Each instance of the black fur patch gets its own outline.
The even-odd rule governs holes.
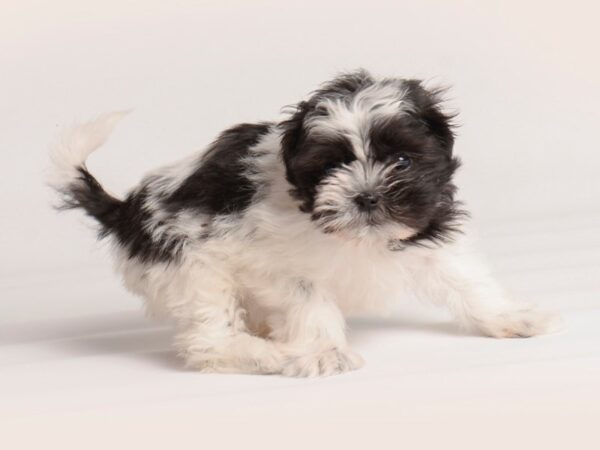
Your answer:
[[[111,227],[119,220],[120,210],[122,202],[108,194],[91,174],[83,167],[78,167],[79,177],[76,182],[72,183],[66,192],[63,192],[63,208],[69,209],[82,208],[86,211],[86,213],[96,219],[102,226],[100,233],[103,237]]]
[[[177,236],[165,234],[163,238],[158,240],[150,234],[149,229],[150,225],[163,225],[154,223],[151,213],[145,207],[148,192],[143,189],[129,195],[123,203],[121,210],[121,220],[112,227],[109,231],[113,233],[122,247],[126,249],[130,258],[137,258],[144,262],[167,262],[177,259],[189,236]]]
[[[422,120],[408,116],[390,120],[372,127],[370,136],[371,146],[375,159],[385,164],[394,165],[401,157],[410,159],[411,163],[407,168],[399,167],[391,172],[387,183],[395,187],[383,193],[383,199],[390,218],[420,231],[421,239],[425,238],[425,229],[439,230],[430,234],[439,236],[445,227],[441,223],[447,220],[454,223],[456,217],[450,217],[454,200],[455,187],[451,182],[453,175],[460,164],[458,160],[452,156],[451,150],[434,135]],[[434,218],[438,226],[433,225]]]
[[[130,258],[137,258],[145,262],[167,262],[174,259],[178,256],[176,250],[182,248],[183,244],[180,239],[171,239],[160,242],[152,239],[147,227],[152,215],[143,207],[148,193],[144,190],[133,192],[123,202],[108,194],[91,174],[84,168],[79,167],[79,171],[81,175],[77,181],[70,186],[65,200],[64,207],[69,208],[81,208],[100,223],[99,238],[103,238],[109,235],[113,235],[117,241],[127,252]]]
[[[288,171],[293,174],[295,189],[291,191],[292,196],[302,201],[301,210],[305,212],[310,212],[313,206],[315,190],[321,180],[325,177],[334,169],[344,164],[348,164],[356,159],[348,139],[340,135],[335,137],[318,139],[304,138],[300,144],[301,148],[297,155],[288,161]]]
[[[248,206],[257,188],[243,175],[246,168],[242,160],[248,156],[250,148],[259,142],[260,138],[270,130],[271,125],[266,123],[260,124],[240,124],[225,131],[219,136],[202,157],[196,170],[171,194],[161,199],[161,204],[171,216],[166,218],[167,222],[178,213],[185,210],[190,210],[210,216],[240,212]],[[199,236],[185,236],[167,233],[163,241],[158,243],[146,230],[146,224],[151,223],[151,213],[144,209],[147,194],[146,190],[142,190],[131,195],[124,204],[122,214],[128,221],[113,229],[120,243],[128,250],[131,257],[136,257],[144,261],[168,261],[176,259],[188,240]],[[166,225],[160,222],[159,226]]]
[[[261,137],[265,135],[271,128],[273,124],[265,123],[259,124],[244,124],[238,125],[222,133],[206,152],[197,170],[192,174],[169,196],[163,200],[163,204],[171,211],[178,211],[184,209],[193,209],[206,214],[226,214],[242,211],[247,207],[256,191],[256,187],[244,174],[246,168],[242,160],[248,156],[250,148],[258,143]]]

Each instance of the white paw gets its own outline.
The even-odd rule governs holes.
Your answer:
[[[336,348],[315,353],[312,353],[294,358],[284,365],[282,372],[283,376],[302,377],[328,376],[342,373],[358,369],[364,365],[364,361],[361,356],[349,350],[340,350]]]
[[[518,338],[529,337],[541,334],[551,333],[560,329],[562,325],[562,321],[560,315],[551,312],[539,311],[531,309],[523,309],[500,313],[495,316],[486,319],[478,323],[479,328],[487,335],[498,338]]]
[[[281,371],[282,361],[279,357],[273,355],[269,357],[253,358],[201,358],[203,357],[186,358],[186,368],[196,370],[202,373],[226,373],[249,374],[276,374]]]
[[[280,373],[285,359],[283,355],[278,350],[274,350],[244,354],[242,355],[235,353],[230,354],[226,353],[219,355],[214,353],[198,352],[181,352],[179,355],[185,358],[185,364],[186,368],[196,370],[203,373],[228,373],[251,374],[275,374]]]

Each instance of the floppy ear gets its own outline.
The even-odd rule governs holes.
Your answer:
[[[452,120],[454,116],[443,112],[440,107],[440,100],[434,99],[422,112],[423,119],[428,126],[433,135],[437,137],[450,156],[452,153],[454,142],[454,134],[452,130]]]
[[[407,80],[406,84],[408,88],[420,119],[425,123],[430,131],[439,141],[447,151],[449,156],[451,156],[454,143],[454,137],[452,119],[456,116],[444,112],[441,105],[444,102],[443,95],[446,91],[446,88],[425,89],[420,80]]]
[[[304,120],[310,108],[309,102],[303,101],[295,106],[295,111],[290,118],[280,123],[282,129],[281,148],[283,161],[286,169],[286,178],[291,184],[296,185],[293,172],[291,169],[295,155],[297,154],[298,148],[305,136],[304,125]]]

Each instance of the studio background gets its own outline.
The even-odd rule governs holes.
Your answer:
[[[251,430],[265,425],[264,417],[279,424],[279,433],[300,422],[339,440],[355,433],[355,445],[369,434],[387,443],[400,423],[406,439],[420,437],[422,428],[438,426],[450,435],[475,420],[475,436],[494,424],[506,424],[526,442],[535,428],[556,433],[546,444],[557,445],[576,434],[586,444],[592,443],[589,425],[599,418],[600,333],[596,324],[600,314],[600,153],[597,142],[600,119],[599,9],[595,2],[489,1],[240,1],[2,1],[0,21],[0,188],[2,203],[0,218],[0,363],[1,421],[15,432],[31,427],[58,438],[63,427],[95,428],[101,422],[125,438],[135,435],[143,424],[158,424],[193,444],[193,424],[211,433],[222,429],[225,418]],[[500,279],[520,296],[564,313],[569,327],[561,336],[503,343],[457,334],[439,317],[427,311],[375,323],[367,321],[354,325],[367,367],[362,371],[334,379],[305,381],[250,377],[204,377],[181,370],[169,347],[169,330],[144,320],[139,301],[121,289],[103,245],[95,242],[93,226],[79,213],[58,214],[49,207],[55,199],[42,182],[48,147],[62,127],[113,110],[133,108],[105,146],[88,160],[91,171],[111,191],[122,196],[147,171],[203,148],[228,126],[241,122],[278,119],[283,106],[295,103],[337,72],[363,67],[378,75],[427,79],[429,86],[450,85],[448,108],[459,112],[455,151],[464,160],[457,181],[480,236],[480,246]],[[348,431],[347,422],[361,425]]]

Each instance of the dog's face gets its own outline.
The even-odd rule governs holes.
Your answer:
[[[376,81],[364,71],[340,77],[327,84],[307,101],[300,103],[292,117],[283,123],[282,146],[288,181],[294,186],[293,193],[301,202],[301,207],[323,231],[357,237],[384,232],[391,242],[415,242],[425,239],[445,239],[455,228],[457,217],[461,214],[453,198],[455,189],[451,179],[460,162],[452,155],[453,137],[449,117],[441,111],[439,93],[425,90],[418,81],[394,79]]]

